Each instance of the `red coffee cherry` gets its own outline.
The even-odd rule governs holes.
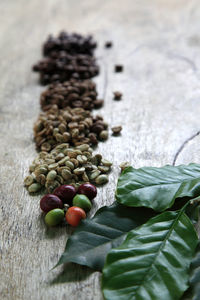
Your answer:
[[[85,183],[81,185],[80,185],[77,192],[79,194],[83,194],[85,195],[91,200],[95,198],[97,194],[97,190],[95,186],[93,184],[89,183]]]
[[[70,185],[63,185],[59,186],[59,187],[55,189],[54,194],[55,195],[60,198],[63,202],[64,203],[66,203],[70,205],[72,204],[72,201],[74,197],[76,194],[76,190],[74,186]]]
[[[60,198],[55,195],[51,194],[46,194],[48,195],[43,196],[41,200],[40,201],[40,206],[41,210],[42,210],[46,213],[53,209],[58,208],[62,209],[63,207],[63,203]]]
[[[78,226],[81,220],[81,219],[85,219],[86,218],[86,214],[84,210],[82,208],[74,206],[73,206],[69,208],[66,213],[65,218],[68,224],[70,224],[70,225],[75,227]]]

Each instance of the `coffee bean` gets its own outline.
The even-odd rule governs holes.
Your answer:
[[[115,65],[115,72],[122,72],[123,70],[123,65]]]
[[[63,109],[59,109],[57,105],[54,104],[46,111],[40,114],[39,117],[34,126],[34,136],[36,144],[38,150],[42,150],[48,152],[52,149],[58,144],[68,142],[72,146],[78,146],[84,144],[97,145],[99,140],[105,140],[107,137],[107,131],[105,131],[107,124],[103,120],[101,116],[93,117],[90,111],[78,107],[76,108],[71,108],[68,106]]]
[[[114,100],[121,100],[122,94],[121,92],[117,91],[112,93],[114,94]]]
[[[67,80],[74,79],[82,80],[91,78],[95,76],[99,73],[99,68],[96,64],[95,58],[91,56],[86,54],[82,55],[79,54],[75,55],[70,55],[67,53],[57,52],[52,55],[45,58],[33,67],[33,70],[40,73],[40,80],[41,84],[46,84],[54,82],[63,82]],[[86,71],[87,72],[79,72],[80,66],[84,66]]]
[[[113,133],[113,135],[117,135],[120,134],[121,130],[122,130],[122,126],[114,126],[116,127],[112,127],[111,129]]]
[[[94,41],[92,36],[84,36],[75,33],[71,34],[68,33],[63,31],[57,36],[59,37],[54,37],[50,35],[47,40],[44,44],[43,48],[43,52],[44,56],[49,56],[51,53],[61,51],[65,51],[70,54],[78,54],[78,53],[82,54],[93,55],[94,50],[98,44]]]
[[[97,96],[96,85],[90,80],[81,81],[77,81],[73,79],[62,83],[54,83],[49,85],[48,89],[41,94],[40,101],[41,106],[44,111],[50,109],[51,105],[56,104],[59,108],[63,108],[68,106],[73,107],[82,107],[85,109],[90,110],[94,108],[100,108],[103,104],[103,100],[97,100]]]
[[[105,44],[105,48],[111,48],[113,45],[111,41],[107,41]]]

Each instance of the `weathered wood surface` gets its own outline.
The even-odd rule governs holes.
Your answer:
[[[31,73],[31,67],[40,57],[41,45],[49,33],[58,33],[61,29],[94,34],[99,43],[99,47],[96,53],[101,67],[101,73],[95,80],[98,85],[99,95],[105,97],[105,107],[99,111],[111,125],[123,125],[122,135],[115,138],[111,136],[107,142],[99,144],[98,151],[114,162],[113,172],[110,176],[110,184],[100,189],[93,212],[100,206],[113,203],[115,186],[119,171],[118,166],[122,161],[129,161],[136,167],[147,165],[160,166],[167,164],[178,163],[200,162],[200,139],[198,135],[200,128],[200,22],[200,4],[198,0],[137,0],[111,1],[89,0],[81,1],[71,0],[15,1],[9,0],[0,2],[1,21],[0,40],[1,68],[0,93],[0,144],[1,234],[0,251],[1,255],[0,282],[0,299],[19,300],[53,299],[90,300],[102,299],[100,288],[100,274],[73,264],[50,271],[57,261],[64,248],[67,236],[65,228],[47,230],[40,215],[39,198],[29,196],[23,186],[23,179],[26,174],[30,163],[36,154],[33,141],[32,126],[39,113],[39,96],[43,88],[37,83],[37,74]],[[123,92],[123,100],[118,102],[112,101],[112,93],[115,89]],[[116,74],[113,69],[115,63],[124,63],[124,72]],[[115,46],[108,51],[103,46],[106,40],[112,40]],[[182,144],[184,148],[176,155]]]

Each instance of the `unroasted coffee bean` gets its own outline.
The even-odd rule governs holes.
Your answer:
[[[97,100],[97,94],[96,87],[95,83],[90,80],[80,81],[75,80],[71,79],[72,80],[61,83],[55,83],[50,85],[47,90],[46,90],[41,94],[40,101],[41,106],[44,111],[49,110],[52,105],[56,104],[60,108],[64,108],[68,106],[73,108],[80,107],[90,110],[94,108],[98,108],[102,106],[104,101],[102,100]]]
[[[112,163],[103,158],[101,154],[97,154],[93,155],[93,150],[86,144],[77,147],[69,148],[69,143],[64,143],[57,146],[49,153],[45,152],[41,152],[37,158],[33,161],[31,169],[35,171],[30,171],[30,175],[25,178],[24,183],[30,193],[33,193],[38,191],[45,187],[48,193],[52,193],[58,186],[65,184],[72,184],[77,187],[84,182],[95,182],[98,184],[104,184],[107,180],[105,176],[100,176],[106,174],[110,172],[111,167]],[[56,157],[57,162],[54,161]],[[97,181],[97,176],[99,178]]]

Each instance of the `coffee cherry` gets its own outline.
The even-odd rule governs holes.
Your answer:
[[[73,199],[76,194],[76,190],[74,186],[70,185],[63,185],[59,186],[59,187],[55,189],[54,194],[55,195],[60,198],[63,202],[64,203],[66,203],[71,205]]]
[[[83,194],[85,195],[91,200],[95,198],[97,194],[97,190],[95,186],[93,184],[87,183],[83,183],[85,184],[80,185],[77,192],[79,194]]]
[[[73,206],[76,206],[81,208],[86,212],[88,212],[92,207],[92,205],[90,201],[86,195],[81,194],[77,194],[73,199]]]
[[[58,208],[54,209],[48,212],[45,217],[45,223],[49,226],[55,226],[59,224],[63,221],[64,215],[64,211],[61,209]]]
[[[73,206],[69,208],[66,213],[65,218],[68,224],[70,224],[70,225],[75,227],[78,226],[81,220],[81,219],[85,219],[86,218],[86,214],[84,210],[82,208],[74,206]]]
[[[51,194],[46,194],[48,195],[43,196],[40,201],[40,206],[41,210],[42,210],[47,213],[48,212],[53,209],[58,208],[62,209],[63,208],[63,204],[60,198],[55,195]]]

